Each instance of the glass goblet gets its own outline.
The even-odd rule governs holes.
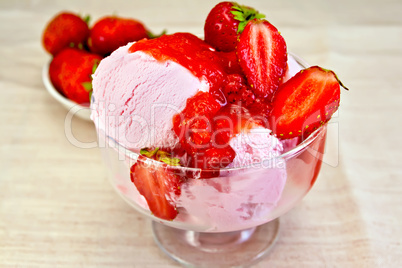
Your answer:
[[[139,212],[152,220],[152,229],[156,243],[166,254],[183,265],[194,267],[244,267],[260,261],[271,249],[278,237],[279,231],[279,217],[295,206],[311,189],[320,171],[326,138],[327,128],[325,124],[296,146],[291,148],[281,155],[246,167],[220,169],[217,177],[205,179],[200,178],[201,169],[172,166],[150,159],[144,159],[137,153],[130,150],[98,130],[98,140],[112,186],[125,201]],[[130,169],[135,164],[144,164],[151,170],[163,169],[174,174],[183,174],[186,178],[180,186],[180,195],[174,200],[179,215],[172,220],[164,220],[155,216],[150,210],[146,200],[139,192],[131,180]],[[290,57],[301,67],[309,67],[302,59],[290,53]]]
[[[315,182],[320,170],[326,137],[326,125],[314,132],[305,140],[294,148],[279,156],[248,167],[221,169],[218,177],[205,179],[199,178],[201,170],[192,168],[172,166],[147,158],[142,158],[136,153],[125,148],[114,140],[100,133],[99,142],[104,161],[108,171],[111,184],[116,191],[124,200],[138,211],[153,220],[152,224],[155,241],[161,249],[173,259],[185,265],[200,267],[226,267],[250,265],[258,261],[267,254],[278,237],[279,229],[279,217],[296,205],[307,193]],[[135,164],[142,164],[153,170],[163,169],[174,174],[190,174],[180,187],[182,192],[176,201],[178,216],[172,220],[164,220],[153,215],[149,208],[145,199],[138,191],[130,178],[130,167]]]

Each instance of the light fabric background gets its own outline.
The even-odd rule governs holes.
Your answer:
[[[63,10],[92,14],[93,20],[112,13],[139,19],[156,33],[167,28],[170,34],[179,30],[202,34],[204,18],[217,1],[107,0],[90,1],[0,0],[0,263],[0,267],[179,267],[159,250],[153,241],[149,221],[126,205],[113,191],[106,178],[106,172],[102,164],[98,148],[84,149],[75,147],[66,138],[64,122],[67,111],[46,92],[41,80],[41,68],[50,58],[41,47],[40,39],[45,23],[56,13]],[[258,8],[281,31],[287,42],[289,50],[303,57],[307,62],[335,70],[343,82],[350,88],[349,92],[343,91],[340,110],[331,123],[331,134],[328,140],[328,154],[317,183],[307,197],[289,213],[281,217],[282,227],[279,241],[269,256],[255,267],[402,267],[402,148],[401,144],[402,120],[402,1],[396,0],[281,1],[262,0],[240,2]],[[74,137],[81,142],[92,142],[96,139],[93,124],[74,118],[72,126]]]

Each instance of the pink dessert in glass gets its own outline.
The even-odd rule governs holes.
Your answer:
[[[239,37],[234,51],[222,51],[190,33],[178,33],[128,44],[119,48],[101,62],[93,76],[92,117],[98,131],[99,141],[112,184],[121,197],[140,212],[153,219],[153,229],[158,245],[175,260],[187,265],[236,265],[254,262],[266,253],[278,234],[278,217],[290,210],[312,187],[320,170],[326,139],[326,124],[339,105],[340,83],[334,73],[316,66],[310,67],[298,57],[287,52],[284,40],[275,27],[259,16],[248,21]],[[224,258],[234,253],[236,257]]]

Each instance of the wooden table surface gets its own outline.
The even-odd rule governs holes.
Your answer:
[[[41,68],[50,58],[42,49],[40,40],[42,31],[47,21],[57,12],[65,10],[92,14],[93,20],[112,13],[140,19],[155,33],[167,28],[170,34],[179,30],[202,34],[204,19],[216,1],[147,0],[81,1],[1,0],[0,6],[0,267],[180,267],[159,250],[153,240],[149,221],[135,211],[116,195],[106,178],[106,171],[102,164],[98,148],[79,148],[69,141],[64,123],[67,111],[46,92],[41,79]],[[335,70],[350,91],[343,91],[340,111],[330,124],[333,133],[329,140],[328,153],[317,183],[307,197],[289,213],[281,217],[282,229],[279,240],[270,255],[255,267],[402,267],[402,107],[402,1],[396,0],[283,1],[262,0],[240,2],[258,8],[278,27],[287,41],[289,50],[301,56],[309,62]],[[74,117],[72,124],[73,138],[83,143],[95,142],[96,138],[93,124]]]

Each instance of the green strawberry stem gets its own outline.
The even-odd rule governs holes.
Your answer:
[[[147,34],[150,39],[152,39],[160,37],[166,34],[167,32],[167,30],[165,29],[159,34],[155,34],[150,31],[147,31]]]
[[[265,15],[260,13],[256,10],[252,8],[242,5],[235,4],[237,5],[233,5],[232,9],[234,9],[234,10],[230,12],[233,14],[235,19],[239,21],[240,21],[237,31],[237,33],[239,33],[243,32],[243,31],[246,26],[248,22],[254,19],[260,19],[265,18]]]
[[[91,15],[86,14],[88,15],[85,15],[85,17],[81,18],[89,25],[91,17],[89,16]]]
[[[163,157],[164,158],[160,158],[159,161],[161,161],[169,165],[175,166],[179,166],[180,164],[180,160],[179,158]]]
[[[93,91],[92,90],[92,82],[83,82],[82,85],[87,92]]]
[[[153,158],[155,155],[155,160],[163,162],[169,165],[176,166],[180,166],[180,159],[178,158],[171,157],[171,154],[165,151],[159,150],[159,148],[158,147],[153,150],[152,150],[148,148],[144,148],[140,150],[140,154],[149,158]]]
[[[336,73],[334,71],[317,66],[321,69],[326,72],[328,72],[332,73],[335,77],[340,86],[344,88],[345,90],[349,90],[341,81],[338,77]]]
[[[95,61],[93,66],[92,69],[92,74],[94,74],[100,62],[99,61]],[[92,80],[92,77],[91,78]]]
[[[153,150],[148,149],[150,148],[144,148],[140,150],[140,154],[145,156],[149,158],[151,158],[158,152],[159,148],[158,147]]]
[[[333,71],[333,75],[334,74],[336,79],[340,85],[340,86],[344,88],[344,89],[349,91],[349,87],[348,89],[341,81],[335,73]]]

